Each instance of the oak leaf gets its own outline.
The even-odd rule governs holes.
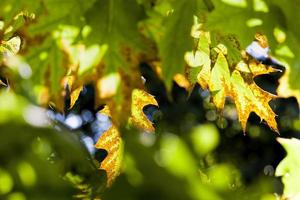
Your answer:
[[[101,135],[96,143],[95,147],[99,149],[105,149],[108,154],[105,159],[101,162],[100,168],[106,171],[107,175],[107,186],[109,187],[120,173],[121,168],[121,164],[123,156],[123,147],[121,135],[119,131],[118,127],[114,122],[110,107],[106,105],[103,109],[99,112],[112,118],[112,126]],[[147,118],[143,112],[143,107],[150,104],[154,105],[158,105],[154,97],[146,92],[140,89],[134,89],[132,92],[132,96],[131,115],[128,121],[136,127],[148,132],[154,132],[154,128],[151,122]]]
[[[152,124],[147,118],[143,112],[143,107],[150,104],[157,106],[158,106],[158,104],[154,97],[148,93],[142,90],[138,89],[134,89],[132,93],[132,98],[131,115],[130,120],[133,124],[135,126],[149,132],[154,132],[155,130]]]
[[[185,59],[188,66],[186,70],[188,79],[191,83],[193,86],[197,81],[203,89],[207,89],[210,77],[211,69],[210,48],[210,44],[211,42],[209,32],[206,32],[198,30],[194,28],[197,24],[193,26],[193,27],[191,35],[194,36],[197,41],[196,51],[187,52],[185,55]]]
[[[122,159],[123,149],[123,145],[121,137],[118,128],[114,125],[112,125],[109,129],[104,132],[99,138],[95,146],[98,149],[104,149],[106,150],[108,154],[105,159],[101,162],[100,168],[106,171],[107,177],[107,186],[109,187],[120,173]]]
[[[271,108],[268,103],[274,98],[276,98],[276,96],[263,90],[256,85],[253,79],[253,77],[243,74],[236,69],[231,76],[231,90],[229,95],[234,101],[236,105],[239,117],[239,120],[242,126],[244,133],[246,129],[247,120],[251,112],[255,112],[261,119],[266,121],[270,128],[275,131],[278,132],[277,124],[275,118],[276,115]]]
[[[209,33],[202,32],[200,31],[198,35],[197,49],[193,58],[189,55],[186,54],[186,61],[189,66],[188,68],[189,73],[193,73],[194,80],[190,74],[188,74],[188,78],[193,85],[195,82],[195,76],[198,82],[203,89],[209,89],[211,93],[211,98],[218,111],[220,111],[224,108],[226,97],[228,97],[233,100],[236,105],[239,118],[241,124],[244,132],[246,131],[246,126],[248,118],[251,112],[255,112],[259,117],[267,123],[272,130],[278,132],[277,124],[275,119],[276,115],[269,105],[269,102],[276,97],[276,96],[260,88],[254,81],[254,77],[264,74],[280,71],[269,66],[264,65],[248,58],[245,58],[235,65],[230,65],[228,60],[227,49],[225,45],[220,44],[212,50],[215,52],[210,52],[212,48],[210,46],[210,38]],[[212,57],[213,53],[217,53],[213,68],[211,67],[213,58]],[[199,68],[198,71],[192,71],[193,68]]]
[[[224,54],[227,52],[220,52],[218,55],[217,60],[212,70],[211,69],[211,74],[210,79],[208,84],[210,90],[213,95],[212,96],[212,100],[218,110],[222,110],[224,107],[226,95],[227,97],[230,89],[230,73],[228,64]]]

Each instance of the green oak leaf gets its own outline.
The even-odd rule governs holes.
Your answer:
[[[172,88],[171,87],[173,76],[177,73],[182,73],[184,69],[184,55],[186,51],[192,48],[193,42],[190,36],[191,29],[193,22],[193,17],[197,5],[195,0],[185,0],[174,3],[174,4],[170,14],[165,18],[164,22],[165,31],[158,44],[159,54],[162,61],[162,72],[168,89]]]
[[[104,56],[104,60],[107,72],[112,72],[120,68],[128,70],[122,50],[127,47],[139,51],[143,49],[144,47],[142,42],[140,33],[138,31],[138,24],[139,20],[143,19],[144,15],[142,7],[134,0],[127,1],[119,0],[98,0],[91,9],[86,12],[86,18],[87,24],[91,29],[91,30],[86,39],[87,44],[92,43],[104,44],[108,45],[106,54]]]

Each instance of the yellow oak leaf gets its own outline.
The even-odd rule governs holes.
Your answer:
[[[100,136],[95,146],[98,149],[104,149],[106,150],[108,154],[105,159],[101,162],[100,169],[102,169],[106,171],[107,177],[107,187],[111,186],[113,182],[120,173],[121,168],[121,164],[123,156],[123,145],[121,137],[118,128],[114,125],[111,126],[111,127]]]
[[[76,89],[73,89],[75,84],[76,77],[73,75],[68,75],[64,77],[62,83],[63,81],[63,85],[70,91],[70,104],[69,109],[72,109],[76,102],[80,94],[83,89],[83,85],[78,86]]]
[[[70,109],[74,106],[79,96],[81,91],[82,91],[83,87],[84,86],[81,86],[77,88],[71,92],[70,97]]]
[[[266,121],[270,128],[275,131],[278,132],[277,124],[275,119],[276,115],[273,111],[269,105],[269,102],[274,98],[276,98],[276,96],[263,90],[257,86],[251,76],[243,75],[237,69],[232,73],[231,80],[231,90],[229,95],[234,101],[236,105],[239,117],[239,120],[245,133],[247,120],[251,112],[255,112],[261,119]]]
[[[253,76],[254,77],[259,75],[268,74],[274,72],[281,72],[281,70],[273,68],[269,66],[261,64],[262,63],[256,63],[258,62],[251,60],[248,65],[244,61],[240,61],[236,66],[235,69],[236,69],[241,72],[247,73],[251,73]]]
[[[147,118],[143,112],[143,107],[150,104],[158,106],[158,104],[154,97],[148,93],[140,89],[134,89],[132,92],[132,96],[131,115],[130,120],[133,124],[135,126],[149,132],[154,132],[154,128],[152,124]]]
[[[123,147],[121,135],[119,131],[117,126],[113,123],[111,127],[100,136],[95,146],[96,148],[101,149],[105,149],[108,154],[106,158],[101,162],[100,168],[106,171],[107,175],[107,186],[110,187],[115,179],[120,173],[123,154]],[[128,120],[135,126],[149,132],[154,132],[154,128],[151,122],[147,118],[143,112],[143,107],[150,104],[154,105],[158,105],[154,97],[146,92],[142,90],[138,89],[133,89],[132,94],[131,116]],[[103,109],[98,112],[100,113],[109,116],[110,118],[114,118],[112,117],[110,108],[106,105]]]
[[[251,112],[255,112],[259,117],[267,123],[272,130],[278,132],[277,124],[275,119],[276,115],[269,105],[269,102],[277,96],[267,92],[262,89],[255,84],[254,79],[257,75],[267,74],[280,71],[269,66],[264,65],[254,60],[248,59],[245,58],[236,64],[229,65],[227,54],[227,49],[225,45],[219,44],[217,47],[213,48],[217,53],[216,60],[213,67],[210,66],[212,62],[210,57],[211,55],[210,38],[209,33],[202,31],[198,31],[195,38],[197,40],[197,49],[195,53],[189,52],[185,56],[186,61],[189,66],[187,77],[191,84],[195,83],[195,79],[203,89],[210,89],[212,101],[218,110],[221,111],[224,107],[226,96],[232,99],[236,105],[240,122],[245,133],[246,129],[246,126],[248,118]],[[199,67],[198,71],[194,70]]]

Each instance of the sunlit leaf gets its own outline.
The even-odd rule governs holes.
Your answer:
[[[233,53],[233,51],[229,51],[225,45],[219,44],[212,50],[218,54],[214,65],[210,71],[211,62],[210,55],[210,45],[209,34],[204,34],[204,31],[203,34],[198,34],[199,38],[195,38],[203,41],[203,43],[197,43],[197,50],[194,56],[198,56],[200,61],[206,60],[207,69],[207,73],[201,73],[204,69],[200,72],[190,70],[196,67],[187,59],[187,63],[193,66],[188,67],[190,71],[188,75],[190,81],[194,81],[190,78],[192,73],[196,73],[192,76],[197,76],[198,81],[203,89],[209,88],[212,96],[212,101],[219,111],[223,110],[225,103],[226,97],[230,97],[236,105],[240,122],[245,133],[246,130],[246,126],[248,118],[251,112],[255,112],[262,120],[266,121],[270,128],[278,133],[277,124],[275,118],[276,115],[269,105],[269,102],[276,97],[276,96],[263,90],[255,84],[254,79],[257,75],[267,74],[280,71],[269,66],[259,64],[255,61],[245,59],[245,61],[241,60],[236,65],[232,66],[229,65],[229,54]],[[230,61],[233,65],[237,60],[233,61],[233,60],[242,56],[234,56],[237,57]]]
[[[273,68],[274,67],[268,66],[261,64],[256,63],[256,61],[251,61],[247,64],[243,61],[242,61],[237,64],[235,69],[243,73],[251,73],[253,76],[254,77],[265,74],[268,74],[274,72],[281,72],[281,70]]]
[[[121,137],[119,132],[116,126],[112,125],[108,130],[103,133],[102,134],[98,140],[98,141],[95,146],[97,148],[106,150],[108,154],[105,158],[101,163],[100,168],[106,171],[107,175],[107,186],[109,187],[120,173],[121,168],[121,164],[123,156],[123,146]]]
[[[221,110],[224,108],[225,100],[226,96],[228,96],[230,89],[230,73],[227,61],[222,51],[218,55],[217,61],[212,69],[209,84],[209,88],[212,94],[212,98],[213,102],[217,108],[217,109]]]
[[[279,13],[278,9],[274,7],[270,7],[269,12],[265,12],[266,9],[256,3],[252,6],[243,6],[241,7],[226,3],[223,1],[213,1],[215,8],[211,13],[208,13],[208,20],[204,22],[206,28],[214,34],[219,34],[220,32],[224,34],[231,34],[235,35],[238,40],[241,44],[243,48],[250,43],[254,34],[258,31],[262,31],[269,36],[272,46],[275,44],[275,38],[270,36],[274,35],[273,34],[273,30],[276,26],[284,24],[283,16]],[[262,21],[262,23],[255,26],[250,27],[247,25],[247,21],[254,18]]]
[[[107,75],[102,77],[103,78],[98,79],[97,83],[98,95],[100,99],[104,99],[113,97],[117,92],[119,88],[120,84],[121,78],[119,73],[112,73]]]
[[[94,45],[89,47],[84,49],[85,50],[80,51],[79,58],[79,68],[78,75],[81,76],[84,74],[85,74],[92,71],[94,67],[95,67],[99,64],[103,57],[107,49],[107,45],[101,45],[103,46],[96,45]]]
[[[278,138],[278,142],[283,146],[287,153],[287,155],[279,164],[276,169],[276,171],[275,175],[281,177],[283,182],[284,186],[283,196],[288,199],[298,199],[300,195],[299,191],[300,191],[299,179],[300,177],[300,160],[298,154],[299,154],[300,146],[300,142],[298,139],[294,138],[290,139]]]
[[[153,96],[144,91],[139,89],[135,89],[132,93],[132,98],[131,113],[131,117],[130,119],[135,126],[149,132],[154,132],[154,128],[152,124],[145,115],[143,111],[143,107],[150,104],[158,106],[157,102]]]
[[[186,88],[184,89],[189,90],[191,87],[191,85],[187,78],[183,75],[178,73],[179,74],[176,74],[173,78],[174,81],[181,87]]]
[[[107,157],[105,158],[100,167],[106,171],[108,178],[108,183],[107,181],[108,186],[112,186],[111,185],[120,172],[121,166],[123,148],[122,144],[122,140],[117,126],[113,124],[110,128],[101,135],[96,144],[95,147],[99,149],[105,149],[108,153]],[[150,104],[154,105],[158,105],[156,101],[153,96],[140,89],[134,89],[132,92],[132,98],[131,113],[130,122],[135,126],[142,129],[142,130],[150,132],[154,132],[154,128],[151,122],[147,118],[143,112],[143,107]],[[106,115],[112,118],[114,118],[108,106],[107,105],[99,112]]]
[[[192,31],[191,35],[198,41],[196,45],[197,45],[196,51],[187,52],[185,56],[185,61],[187,62],[188,66],[186,70],[187,70],[188,78],[192,85],[194,85],[197,81],[203,89],[209,88],[208,87],[208,85],[210,77],[211,69],[210,48],[210,36],[209,32],[205,32],[201,30],[200,27],[198,27],[199,29],[194,30],[194,32]],[[196,23],[193,27],[198,26],[200,26],[200,25]]]
[[[80,88],[77,88],[71,92],[70,97],[70,108],[72,108],[75,104],[79,96],[81,91],[82,91],[83,87],[78,87]]]
[[[1,47],[6,49],[8,50],[4,52],[8,54],[9,55],[13,55],[18,53],[21,47],[21,38],[19,36],[15,36],[17,37],[14,37],[7,41],[2,41]]]
[[[277,124],[275,118],[276,114],[273,111],[269,105],[269,103],[272,99],[276,97],[276,96],[263,90],[257,86],[252,78],[235,70],[232,74],[231,79],[231,88],[230,96],[233,98],[236,105],[239,116],[239,120],[241,123],[245,133],[247,120],[251,112],[255,112],[261,119],[266,121],[270,128],[275,131],[278,132]]]
[[[111,117],[111,113],[109,108],[106,104],[104,107],[104,108],[99,111],[100,113],[108,116]]]
[[[88,1],[88,2],[81,0],[76,1],[62,0],[59,3],[55,0],[50,0],[45,2],[41,1],[38,4],[37,2],[33,3],[30,0],[27,6],[25,2],[23,6],[29,7],[33,4],[41,5],[43,6],[38,9],[45,12],[37,12],[38,14],[36,16],[38,23],[33,24],[29,29],[30,33],[34,35],[52,31],[56,29],[60,24],[71,24],[79,26],[82,26],[82,15],[94,4],[95,0]],[[69,13],[72,11],[72,14]]]

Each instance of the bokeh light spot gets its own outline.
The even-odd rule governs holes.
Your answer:
[[[36,182],[36,174],[35,170],[30,163],[24,161],[18,164],[17,169],[21,182],[23,183],[23,185],[28,187],[33,186]]]
[[[26,198],[24,194],[20,192],[15,192],[11,194],[7,197],[7,200],[26,200]]]
[[[200,125],[193,128],[191,133],[190,135],[193,146],[196,152],[200,155],[204,155],[210,152],[216,148],[218,146],[219,142],[219,133],[217,128],[212,124],[203,124],[205,125]]]
[[[9,173],[3,169],[0,168],[0,194],[5,194],[11,191],[13,187],[14,183],[13,184],[13,180]]]

